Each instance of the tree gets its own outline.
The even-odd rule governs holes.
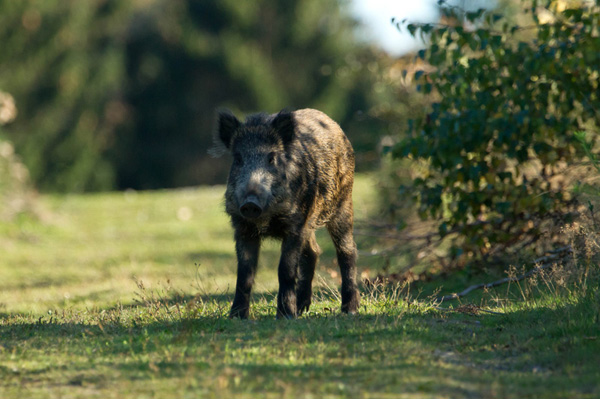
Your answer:
[[[371,54],[355,44],[353,37],[353,22],[335,0],[271,2],[265,0],[252,2],[202,0],[166,2],[138,18],[139,31],[127,41],[127,70],[129,86],[125,94],[125,101],[130,107],[136,126],[120,131],[113,159],[118,169],[119,187],[151,188],[199,183],[225,183],[229,159],[211,159],[205,154],[211,146],[215,107],[225,106],[242,113],[261,111],[277,112],[283,108],[313,107],[323,110],[346,127],[360,150],[374,147],[375,138],[364,133],[352,122],[357,111],[369,108],[370,74],[362,60]],[[135,148],[126,142],[139,144]]]
[[[347,15],[342,0],[291,0],[287,2],[215,0],[160,0],[149,2],[110,0],[77,1],[34,0],[27,2],[0,2],[0,41],[4,44],[0,57],[0,84],[14,95],[20,110],[20,117],[6,130],[29,169],[35,183],[41,190],[84,191],[129,187],[143,189],[225,182],[228,159],[211,159],[206,151],[211,147],[215,108],[225,106],[241,113],[261,111],[276,112],[283,108],[316,107],[329,114],[346,128],[360,150],[373,150],[377,139],[370,132],[380,126],[379,121],[357,119],[358,112],[368,110],[373,102],[372,79],[366,60],[373,56],[369,49],[356,43],[353,36],[354,21]]]
[[[0,40],[3,50],[0,54],[0,86],[14,95],[19,111],[19,118],[5,130],[30,171],[33,179],[39,188],[71,191],[110,188],[114,179],[114,170],[102,155],[113,127],[107,112],[111,100],[117,96],[123,82],[122,47],[118,39],[122,36],[129,8],[125,2],[113,1],[34,0],[25,2],[0,2]]]
[[[537,249],[544,249],[543,243],[553,242],[549,226],[566,222],[577,213],[577,199],[569,189],[573,182],[566,177],[584,157],[575,135],[580,130],[597,133],[600,120],[600,102],[598,84],[600,73],[600,38],[598,34],[600,7],[597,2],[563,6],[563,2],[544,2],[532,1],[527,10],[531,22],[526,26],[505,22],[502,15],[479,10],[462,14],[470,22],[468,30],[463,24],[408,26],[411,30],[429,35],[430,46],[418,55],[434,67],[434,72],[419,74],[421,92],[434,94],[436,99],[425,116],[412,121],[409,126],[409,136],[393,149],[393,155],[427,162],[428,167],[413,181],[409,191],[416,197],[420,217],[438,219],[438,233],[453,238],[452,255],[469,254],[481,259],[535,245]],[[531,41],[520,39],[525,31],[534,37]],[[455,21],[463,20],[457,15]]]

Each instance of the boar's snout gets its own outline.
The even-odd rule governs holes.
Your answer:
[[[254,195],[249,195],[240,207],[240,212],[244,218],[250,219],[254,219],[258,218],[262,214],[263,210],[259,202],[259,198]]]

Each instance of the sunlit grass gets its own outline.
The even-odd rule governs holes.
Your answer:
[[[150,287],[168,281],[173,288],[192,294],[215,291],[231,292],[235,281],[236,268],[231,228],[223,206],[224,186],[169,191],[112,193],[106,194],[45,196],[40,199],[45,210],[45,221],[41,223],[25,218],[15,224],[3,226],[3,238],[0,242],[0,269],[4,277],[0,282],[0,305],[3,311],[40,313],[57,306],[84,309],[91,306],[106,306],[131,303],[138,279]],[[279,243],[268,240],[263,247],[257,279],[257,292],[272,291],[277,288],[276,266],[279,254]],[[369,176],[357,178],[355,199],[357,217],[364,217],[372,204]],[[319,240],[324,250],[319,271],[327,278],[325,270],[334,268],[334,251],[326,232],[320,231]]]
[[[497,313],[468,314],[444,309],[458,308],[459,303],[438,304],[419,291],[424,287],[394,286],[364,286],[359,316],[341,315],[333,247],[324,231],[317,236],[324,250],[316,279],[313,307],[298,320],[275,320],[276,268],[280,248],[276,242],[268,242],[263,249],[250,320],[228,320],[236,269],[232,233],[222,207],[223,186],[158,192],[135,192],[66,196],[41,196],[40,201],[45,211],[41,222],[26,217],[2,226],[0,246],[0,398],[148,397],[285,398],[597,398],[600,394],[598,356],[600,352],[600,301],[597,266],[592,264],[586,285],[576,281],[558,285],[553,274],[463,299],[462,304],[474,301]],[[355,198],[357,217],[365,217],[375,202],[370,176],[358,176]],[[372,267],[370,257],[361,257],[360,270]],[[461,276],[434,284],[460,285]]]

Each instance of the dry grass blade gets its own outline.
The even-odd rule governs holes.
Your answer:
[[[480,312],[483,312],[491,314],[500,315],[504,315],[504,313],[496,312],[481,308],[480,306],[473,304],[464,304],[454,309],[441,307],[437,306],[433,306],[437,310],[447,312],[453,312],[465,314],[474,316],[478,316]]]
[[[521,275],[512,277],[508,277],[489,283],[483,283],[470,286],[461,292],[450,294],[437,299],[441,302],[456,299],[463,297],[475,290],[482,289],[488,289],[511,282],[514,282],[522,280],[540,272],[554,265],[556,261],[565,257],[572,253],[572,249],[571,246],[566,246],[553,251],[552,253],[538,258],[532,262],[535,266],[535,268]]]

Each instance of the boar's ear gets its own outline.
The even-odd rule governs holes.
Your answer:
[[[287,147],[294,137],[295,129],[295,121],[292,113],[284,110],[278,113],[275,117],[272,122],[272,126],[275,131],[279,134],[285,147]]]
[[[235,131],[241,126],[241,122],[235,117],[231,111],[224,109],[218,110],[217,132],[218,138],[225,146],[228,149],[230,149],[231,143],[232,138]]]

